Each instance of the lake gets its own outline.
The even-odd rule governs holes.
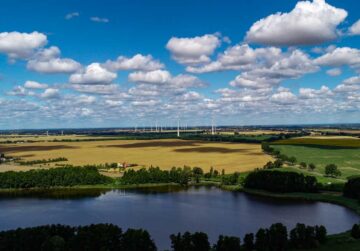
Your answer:
[[[115,190],[98,192],[87,196],[75,198],[60,197],[54,198],[44,196],[28,197],[1,197],[0,202],[0,229],[2,230],[56,223],[75,225],[82,225],[94,223],[111,223],[116,224],[123,228],[143,228],[149,231],[160,249],[170,249],[169,234],[187,231],[202,231],[207,232],[212,243],[216,241],[219,234],[239,236],[243,239],[244,234],[257,231],[261,227],[268,227],[274,223],[280,222],[291,228],[298,222],[313,225],[324,225],[330,234],[342,232],[351,228],[353,224],[360,221],[360,217],[349,209],[329,203],[281,200],[248,195],[243,193],[223,191],[214,187],[193,187],[188,189],[174,192],[149,192],[129,190]]]

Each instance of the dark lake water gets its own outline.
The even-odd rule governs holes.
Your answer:
[[[219,234],[232,235],[243,237],[245,233],[257,231],[261,227],[267,227],[276,222],[280,222],[291,228],[298,222],[313,225],[325,225],[329,233],[337,233],[350,229],[352,225],[360,220],[359,216],[346,208],[332,204],[319,202],[309,202],[277,200],[247,195],[243,193],[228,192],[213,188],[202,187],[189,189],[171,193],[147,193],[139,191],[131,191],[115,190],[92,194],[92,196],[74,199],[64,198],[60,199],[32,197],[0,198],[0,230],[55,223],[75,225],[81,225],[93,223],[111,223],[116,224],[123,228],[143,228],[148,230],[160,249],[170,248],[169,234],[187,231],[203,231],[209,234],[211,242],[215,241]]]

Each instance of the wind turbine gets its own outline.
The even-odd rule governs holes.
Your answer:
[[[177,132],[177,137],[180,137],[180,126],[179,117],[178,119]]]

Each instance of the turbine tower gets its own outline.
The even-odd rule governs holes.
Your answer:
[[[180,123],[178,118],[177,132],[177,137],[180,137]]]
[[[215,134],[214,129],[214,120],[212,117],[212,121],[211,134],[214,135]]]

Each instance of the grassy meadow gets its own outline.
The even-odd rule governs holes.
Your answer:
[[[78,142],[44,142],[13,144],[0,144],[0,152],[4,152],[8,155],[19,157],[25,161],[63,157],[68,159],[65,163],[74,165],[101,164],[115,162],[136,164],[140,167],[158,166],[164,169],[169,169],[174,166],[181,167],[185,165],[193,167],[198,166],[207,171],[212,167],[220,171],[224,168],[227,173],[248,171],[262,166],[267,162],[273,159],[272,157],[263,153],[260,144],[228,143],[229,142],[208,142],[187,140],[167,139],[165,140],[122,140]]]
[[[304,137],[300,138],[296,138],[275,142],[272,146],[283,154],[296,157],[298,162],[314,163],[317,167],[312,174],[324,174],[324,169],[327,164],[336,164],[342,172],[340,179],[344,179],[349,176],[356,175],[360,175],[360,139],[352,137]]]

